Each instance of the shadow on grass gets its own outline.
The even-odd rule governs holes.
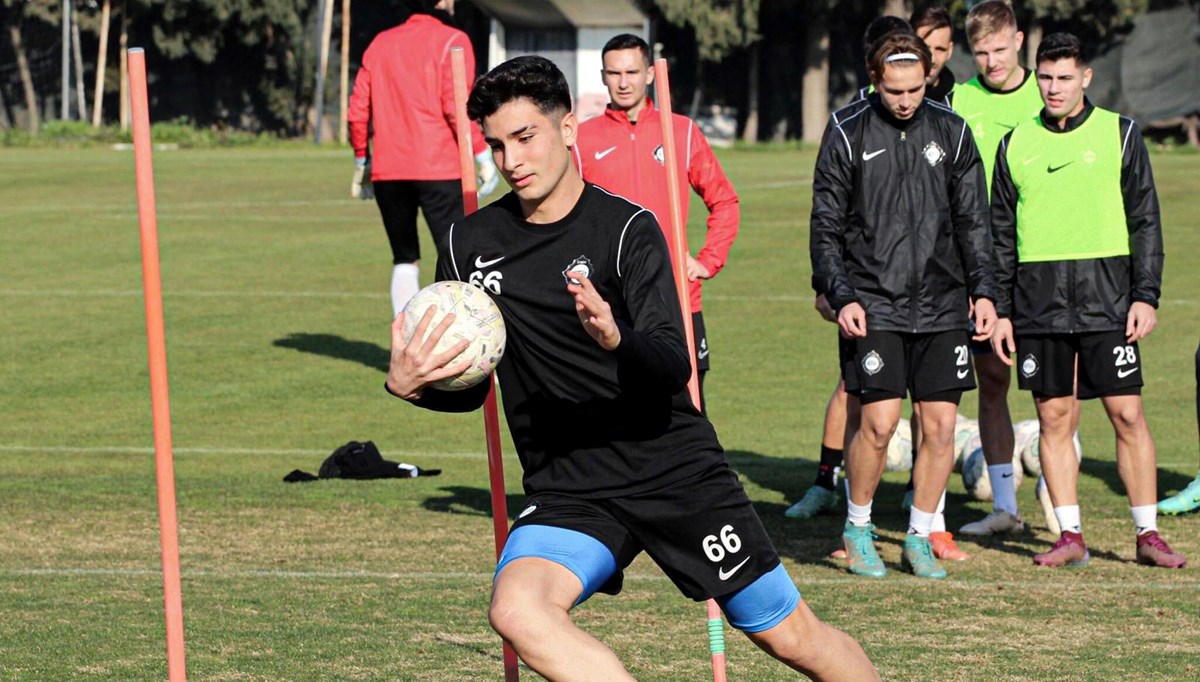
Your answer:
[[[438,497],[428,497],[422,503],[422,507],[429,511],[456,514],[468,514],[492,517],[491,495],[488,489],[464,486],[444,486],[437,489],[444,494]],[[523,507],[526,496],[522,493],[506,495],[506,506],[508,518],[513,520]]]
[[[389,370],[390,350],[372,342],[351,340],[335,334],[292,333],[273,342],[274,346],[358,363],[385,373]]]
[[[1080,474],[1089,476],[1102,482],[1113,492],[1121,496],[1126,496],[1126,489],[1120,477],[1116,460],[1103,460],[1095,459],[1084,456],[1081,463]],[[1194,479],[1186,475],[1164,469],[1160,467],[1157,472],[1157,480],[1158,498],[1163,499],[1173,492],[1177,492],[1187,486]]]

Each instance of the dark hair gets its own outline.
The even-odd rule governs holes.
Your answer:
[[[913,30],[919,34],[922,29],[926,29],[930,32],[944,28],[949,28],[953,30],[953,24],[948,10],[943,5],[930,5],[912,17],[911,22]]]
[[[929,49],[925,42],[913,33],[895,32],[887,35],[875,44],[869,58],[869,67],[874,78],[881,78],[888,58],[900,54],[914,54],[927,75],[932,65],[932,57]]]
[[[467,102],[468,116],[477,123],[493,114],[506,103],[520,99],[527,99],[537,106],[544,115],[565,114],[572,109],[572,101],[568,84],[563,74],[553,62],[541,56],[525,55],[504,62],[483,76],[475,83]]]
[[[883,15],[872,20],[865,30],[863,38],[863,50],[868,59],[875,45],[884,37],[898,31],[912,33],[912,28],[908,22],[902,18],[891,15]]]
[[[634,34],[624,33],[615,36],[609,40],[607,42],[602,49],[602,59],[608,52],[621,50],[636,49],[640,50],[648,67],[653,62],[652,58],[650,48],[647,42],[639,36]]]
[[[1074,59],[1078,66],[1086,66],[1088,62],[1084,55],[1081,40],[1073,34],[1064,32],[1058,32],[1046,36],[1039,44],[1036,55],[1036,63],[1040,64],[1047,61],[1053,62],[1065,59]]]

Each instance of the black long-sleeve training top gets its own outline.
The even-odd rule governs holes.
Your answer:
[[[666,241],[651,212],[588,183],[574,209],[562,220],[546,225],[525,222],[516,195],[510,194],[454,225],[439,250],[437,279],[466,281],[482,286],[499,305],[507,329],[507,347],[497,372],[506,418],[523,467],[525,493],[564,492],[586,497],[610,497],[659,488],[725,461],[713,427],[692,405],[686,386],[691,371]],[[610,306],[622,334],[617,349],[607,352],[585,332],[566,286],[570,272],[584,272]],[[416,405],[440,411],[469,411],[480,407],[486,395],[487,383],[462,392],[425,391]]]

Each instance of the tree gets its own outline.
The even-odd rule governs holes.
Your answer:
[[[737,51],[755,46],[761,38],[759,31],[759,16],[762,0],[654,0],[654,3],[667,21],[677,26],[688,27],[694,32],[699,58],[696,63],[696,83],[702,83],[703,62],[717,63]],[[758,51],[751,48],[749,70],[749,112],[745,134],[757,139],[758,87]],[[701,89],[698,84],[693,95],[690,113],[694,118],[699,110]]]

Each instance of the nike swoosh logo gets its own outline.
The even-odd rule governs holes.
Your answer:
[[[1054,173],[1072,164],[1073,161],[1056,167],[1048,165],[1047,169],[1047,173]]]
[[[698,352],[697,355],[698,359],[703,359],[707,357],[709,353],[710,352],[706,349]]]
[[[1139,368],[1135,367],[1127,370],[1118,370],[1117,373],[1118,378],[1124,378],[1132,374],[1132,373],[1137,372]]]
[[[862,154],[862,161],[868,161],[883,153],[887,151],[886,149],[882,149],[874,152],[868,153],[864,151]]]
[[[594,160],[601,160],[618,148],[614,146],[602,151],[598,151],[594,153]]]
[[[719,580],[726,581],[731,577],[744,565],[750,560],[750,557],[746,557],[743,561],[738,564],[731,569],[727,571],[723,568],[719,570],[718,574]]]
[[[966,378],[969,373],[969,369],[958,370],[957,375],[958,379],[961,379]]]
[[[1008,473],[1002,474],[1002,478],[1011,478],[1014,474],[1010,472],[1011,473]]]
[[[483,261],[481,256],[476,258],[475,263],[475,267],[478,269],[482,269],[490,266],[502,261],[505,257],[501,257],[491,260],[487,261]]]

